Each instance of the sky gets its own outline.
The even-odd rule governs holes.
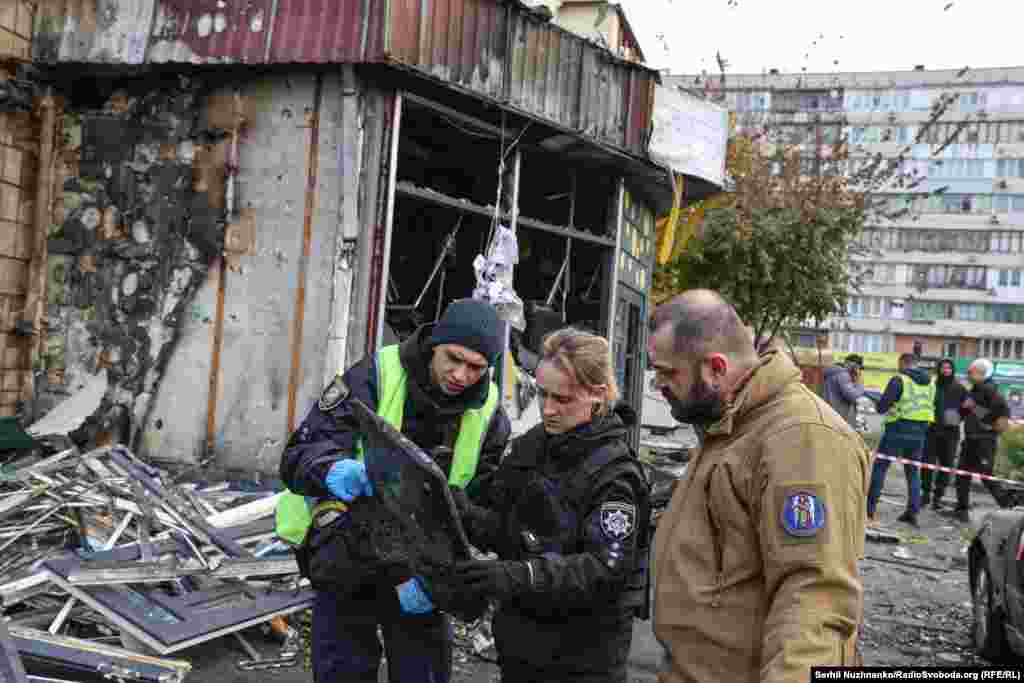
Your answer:
[[[1024,3],[1014,0],[620,0],[640,42],[649,67],[681,73],[717,72],[716,51],[729,62],[728,73],[761,73],[775,67],[784,73],[853,71],[909,70],[920,64],[930,69],[1024,66],[1021,27],[1024,23]]]

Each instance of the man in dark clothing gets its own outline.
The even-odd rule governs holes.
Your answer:
[[[910,354],[902,354],[899,359],[900,373],[891,379],[878,403],[878,412],[885,415],[885,429],[878,449],[879,454],[921,461],[928,427],[934,416],[935,388],[927,372],[916,367],[916,358]],[[903,465],[908,487],[908,508],[897,520],[916,527],[921,495],[919,467]],[[874,523],[876,506],[882,491],[890,460],[875,458],[868,494],[867,509],[869,523]]]
[[[502,349],[502,324],[490,304],[472,300],[453,301],[437,324],[424,326],[399,347],[388,346],[350,367],[341,378],[351,393],[426,451],[441,447],[455,450],[450,463],[438,463],[449,469],[449,482],[474,499],[481,495],[497,467],[511,430],[489,371]],[[313,606],[312,651],[315,683],[376,682],[381,654],[376,628],[381,627],[392,682],[448,682],[451,668],[451,626],[446,616],[436,610],[417,576],[394,586],[382,578],[347,598],[318,586]],[[358,497],[374,494],[359,456],[361,449],[350,401],[333,381],[290,440],[281,460],[280,475],[291,491],[311,499],[339,499],[359,506]],[[472,438],[459,438],[466,431]]]
[[[960,408],[967,396],[967,389],[956,379],[954,362],[950,359],[942,359],[937,369],[935,401],[935,419],[927,434],[924,460],[926,463],[951,468],[955,466],[956,454],[960,439],[961,423]],[[921,474],[922,484],[922,506],[927,506],[931,502],[933,509],[938,510],[950,477],[949,473],[923,469]]]
[[[857,403],[858,399],[865,396],[865,389],[859,380],[864,367],[864,362],[862,356],[855,354],[848,355],[843,364],[834,366],[825,370],[824,376],[823,399],[856,431]]]
[[[959,469],[991,476],[997,448],[999,435],[1009,427],[1009,408],[993,381],[994,365],[989,359],[978,359],[968,367],[968,378],[972,387],[961,407],[961,414],[964,418],[965,438],[959,462]],[[957,504],[954,513],[958,521],[969,523],[969,499],[972,478],[960,474],[956,481]],[[1013,497],[1006,492],[998,482],[983,480],[984,485],[1001,508],[1013,505]]]

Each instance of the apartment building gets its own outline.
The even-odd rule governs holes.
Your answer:
[[[817,172],[814,151],[847,135],[852,155],[841,171],[852,172],[877,154],[893,159],[909,147],[901,171],[924,180],[912,189],[892,187],[884,195],[891,209],[901,215],[867,226],[853,265],[863,276],[861,291],[853,293],[845,315],[826,322],[824,330],[799,329],[799,345],[813,346],[815,335],[826,331],[834,350],[842,352],[916,352],[929,356],[986,356],[998,359],[1024,360],[1024,67],[939,72],[917,67],[909,71],[823,74],[782,74],[774,70],[758,75],[728,75],[724,89],[715,77],[671,76],[665,80],[681,88],[720,98],[734,112],[738,130],[768,127],[806,149],[806,173]],[[938,101],[945,93],[958,96],[937,124],[926,126]]]

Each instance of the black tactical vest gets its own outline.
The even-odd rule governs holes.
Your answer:
[[[640,488],[637,510],[637,544],[635,565],[626,580],[624,587],[613,594],[595,595],[593,608],[584,607],[572,612],[599,612],[631,610],[636,618],[649,619],[649,550],[651,541],[649,483],[642,465],[624,440],[613,435],[597,443],[576,468],[560,475],[542,474],[536,466],[534,457],[517,458],[516,453],[536,453],[544,450],[544,437],[540,429],[522,436],[502,466],[505,471],[506,506],[509,516],[507,545],[499,550],[503,559],[526,559],[550,553],[569,555],[584,552],[586,513],[594,507],[591,497],[613,479],[622,476],[623,470],[630,472],[634,485]],[[516,601],[518,610],[546,619],[566,616],[541,596]]]

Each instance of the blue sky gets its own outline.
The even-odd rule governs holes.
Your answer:
[[[716,70],[715,53],[720,51],[734,73],[758,73],[771,68],[798,74],[805,66],[809,72],[873,70],[908,70],[921,63],[928,69],[1024,65],[1022,27],[1024,23],[1024,2],[1017,0],[763,0],[620,0],[638,36],[650,66],[682,73]]]

